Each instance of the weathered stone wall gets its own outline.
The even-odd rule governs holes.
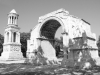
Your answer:
[[[56,60],[57,61],[56,53],[55,50],[49,41],[45,40],[47,41],[43,40],[45,41],[41,41],[41,47],[43,51],[43,56],[49,60]]]
[[[61,33],[65,33],[61,36],[63,36],[63,44],[65,48],[64,50],[63,48],[64,54],[64,59],[62,60],[66,61],[62,63],[68,62],[72,65],[71,63],[73,63],[74,66],[76,61],[77,62],[78,60],[82,60],[80,62],[85,58],[84,55],[85,53],[87,57],[87,58],[91,59],[91,58],[95,59],[98,58],[98,53],[96,43],[96,36],[95,34],[91,32],[90,24],[84,20],[74,16],[70,15],[66,10],[62,9],[61,9],[59,10],[58,10],[48,14],[41,17],[39,17],[38,25],[32,30],[30,40],[28,51],[30,52],[34,52],[34,50],[38,50],[38,47],[42,44],[42,48],[45,56],[46,57],[49,59],[51,56],[53,52],[53,57],[56,58],[54,53],[56,53],[52,50],[55,50],[51,45],[49,42],[46,42],[47,43],[47,47],[51,47],[51,55],[48,53],[50,49],[44,47],[44,44],[46,43],[42,42],[41,42],[36,38],[44,38],[46,37],[46,39],[50,39],[50,38],[45,36],[41,35],[42,29],[40,28],[47,26],[47,29],[43,29],[46,31],[47,30],[51,30],[47,32],[49,33],[47,34],[49,34],[50,31],[54,30],[54,26],[52,29],[52,26],[55,25],[55,23],[48,23],[48,25],[47,25],[44,23],[51,22],[51,20],[55,20],[62,26],[63,32]],[[92,49],[88,49],[90,46],[91,48]],[[85,59],[84,62],[88,61]],[[50,35],[54,37],[54,35],[51,35],[50,33]],[[96,55],[92,54],[95,53],[96,53]],[[87,51],[84,50],[86,50],[85,47],[86,49],[87,47]],[[68,52],[68,53],[65,52],[69,51]],[[51,28],[49,28],[50,26]],[[43,44],[41,43],[45,43]],[[67,57],[68,55],[68,59]],[[56,24],[57,25],[57,22]],[[33,54],[34,56],[34,53]]]

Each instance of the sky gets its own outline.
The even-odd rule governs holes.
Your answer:
[[[39,17],[51,12],[55,11],[61,8],[63,8],[68,11],[69,11],[69,14],[72,15],[76,16],[85,20],[91,24],[91,29],[93,33],[96,33],[97,39],[100,34],[100,25],[99,27],[100,23],[99,24],[100,20],[100,0],[0,0],[0,34],[4,35],[4,31],[7,26],[7,19],[8,21],[7,14],[13,9],[15,9],[18,14],[19,14],[18,25],[21,29],[20,28],[20,32],[29,32],[30,30],[31,29],[38,24],[38,19]]]

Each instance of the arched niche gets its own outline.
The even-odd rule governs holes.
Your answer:
[[[14,32],[13,35],[13,42],[16,42],[16,32]]]

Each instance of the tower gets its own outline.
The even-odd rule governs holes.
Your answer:
[[[14,9],[8,14],[8,23],[6,28],[4,32],[4,38],[3,51],[1,57],[2,58],[4,59],[2,60],[18,60],[23,59],[23,56],[21,50],[20,36],[20,31],[19,33],[20,28],[18,26],[18,16],[19,16]]]

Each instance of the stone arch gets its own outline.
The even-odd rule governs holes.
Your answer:
[[[39,28],[39,35],[41,38],[42,34],[41,36],[41,31],[43,28],[43,27],[47,26],[44,24],[47,24],[49,22],[53,22],[54,23],[54,22],[58,23],[60,25],[56,26],[58,25],[54,26],[54,24],[52,26],[51,28],[53,28],[57,29],[53,31],[53,37],[54,36],[57,30],[61,25],[62,27],[63,33],[65,31],[65,27],[63,22],[59,17],[51,16],[49,17],[48,17],[44,19],[43,20],[40,25]],[[51,31],[53,30],[49,30]],[[48,26],[49,26],[49,25],[48,24]],[[52,32],[51,32],[51,33],[52,33]]]
[[[48,55],[48,60],[50,57],[54,57],[56,59],[56,57],[57,56],[56,53],[57,51],[55,50],[54,43],[55,43],[54,37],[55,38],[55,34],[56,32],[60,26],[62,27],[62,32],[64,32],[65,31],[65,26],[64,26],[64,23],[61,18],[55,16],[51,16],[44,19],[43,20],[41,23],[39,27],[39,37],[42,38],[42,42],[41,39],[40,39],[38,46],[41,46],[43,50],[44,49],[43,52],[44,52],[44,57],[45,55]],[[49,45],[48,48],[50,48],[51,49],[51,53],[49,54],[48,53],[46,53],[46,49],[44,49],[44,45],[46,43]],[[47,51],[50,51],[47,49]],[[60,52],[60,50],[59,51]],[[50,54],[52,54],[50,55]],[[63,36],[62,36],[63,37]],[[52,56],[51,55],[52,55]]]
[[[68,25],[66,25],[65,21],[66,20],[61,17],[56,15],[50,14],[52,15],[48,15],[41,17],[40,17],[38,22],[39,22],[37,26],[33,28],[35,29],[32,30],[30,41],[29,39],[29,43],[28,43],[30,48],[29,49],[27,52],[27,56],[30,57],[31,55],[31,53],[35,56],[34,52],[37,51],[42,51],[40,50],[39,49],[40,45],[43,52],[42,53],[40,52],[43,57],[45,57],[49,60],[58,60],[56,55],[56,51],[54,45],[55,42],[52,41],[56,41],[54,39],[56,31],[57,31],[60,26],[62,27],[62,33],[65,33],[61,36],[64,38],[62,43],[63,43],[64,46],[65,42],[69,40],[68,37],[66,41],[65,37],[67,37],[67,34],[64,32],[67,32],[68,28],[67,30],[68,26],[67,28]],[[45,30],[45,28],[47,32],[46,33],[48,35],[42,35],[45,34],[44,33],[44,32],[43,33],[43,34],[42,33],[41,35],[42,31],[46,31]],[[52,22],[48,25],[45,24],[47,24],[49,23],[47,22]],[[50,37],[48,34],[52,35]],[[48,32],[48,30],[51,32],[51,33]],[[49,28],[50,26],[51,24],[51,28]],[[52,30],[53,27],[53,32]],[[55,25],[56,23],[56,27]],[[46,26],[48,27],[45,27]]]

